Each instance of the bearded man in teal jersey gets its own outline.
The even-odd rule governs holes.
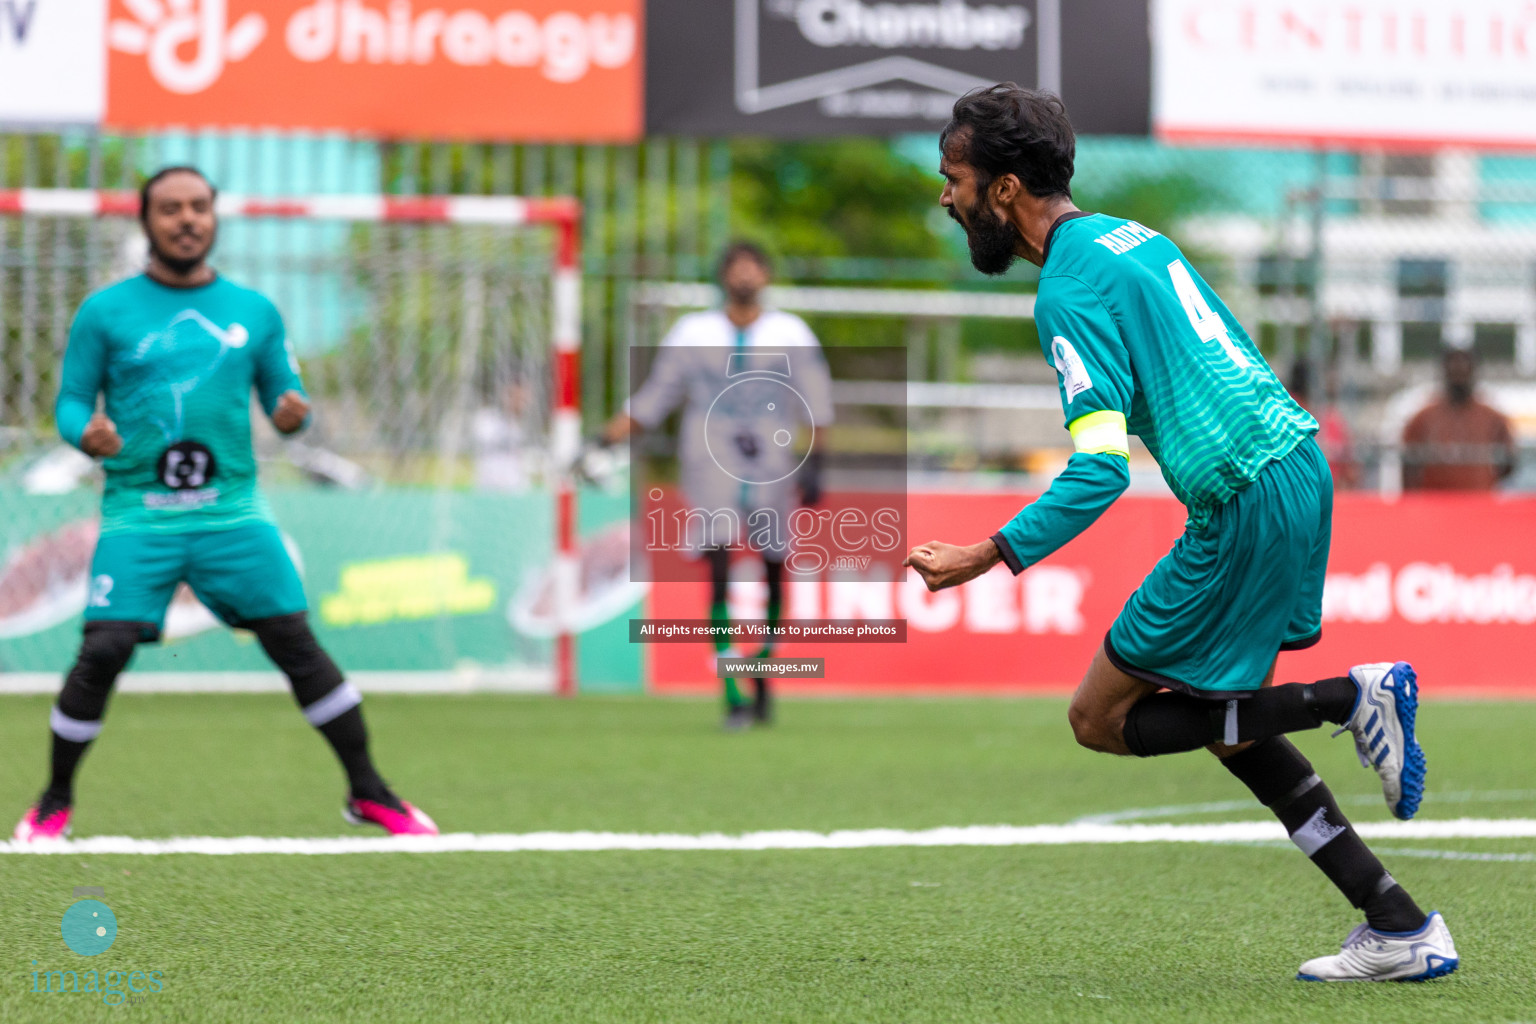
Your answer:
[[[1129,435],[1138,435],[1189,512],[1185,532],[1126,602],[1070,703],[1069,717],[1077,742],[1095,751],[1145,757],[1207,748],[1281,820],[1292,839],[1365,917],[1336,954],[1309,960],[1297,972],[1302,980],[1423,980],[1449,974],[1460,961],[1440,914],[1425,914],[1366,847],[1325,785],[1285,734],[1331,722],[1353,734],[1362,764],[1376,768],[1393,815],[1412,818],[1422,797],[1425,761],[1414,734],[1417,689],[1413,669],[1404,661],[1354,666],[1345,677],[1273,686],[1277,653],[1316,644],[1321,634],[1321,600],[1331,532],[1332,479],[1313,437],[1318,424],[1290,398],[1237,320],[1170,239],[1135,222],[1077,209],[1071,198],[1076,139],[1060,99],[1008,83],[972,92],[958,100],[941,138],[942,204],[967,233],[973,264],[986,274],[1003,274],[1020,257],[1041,268],[1035,315],[1042,354],[1057,370],[1064,421],[1077,450],[1048,490],[990,538],[966,547],[935,541],[912,549],[907,561],[933,590],[964,583],[1002,563],[1015,574],[1046,557],[1091,525],[1129,485]]]
[[[395,834],[437,834],[430,817],[392,793],[371,762],[359,695],[318,643],[308,625],[305,593],[258,483],[248,410],[253,387],[277,431],[293,435],[308,423],[310,408],[280,315],[270,299],[218,276],[206,261],[216,238],[215,189],[195,167],[169,167],[152,176],[142,187],[140,216],[151,254],[146,272],[94,293],[82,304],[71,327],[55,414],[62,438],[103,462],[106,474],[100,539],[93,559],[82,646],[52,712],[51,782],[14,831],[21,842],[63,838],[71,824],[74,777],[83,754],[100,732],[110,691],[139,643],[158,642],[168,606],[182,581],[225,623],[249,630],[286,676],[304,716],[332,745],[350,781],[343,816],[355,823],[372,822]]]

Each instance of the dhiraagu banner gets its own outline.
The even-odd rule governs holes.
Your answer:
[[[552,503],[545,493],[510,494],[397,489],[363,492],[312,488],[267,489],[278,521],[305,583],[314,631],[339,664],[368,688],[503,688],[537,691],[549,689],[552,624],[547,615],[548,570],[552,552]],[[59,495],[30,494],[14,484],[0,489],[0,687],[37,688],[67,670],[77,650],[97,530],[97,494],[86,488]],[[627,614],[644,594],[627,583],[627,495],[592,491],[581,496],[584,582],[578,656],[582,690],[607,692],[641,690],[640,649],[627,643]],[[163,644],[140,646],[131,670],[179,687],[180,673],[194,689],[201,677],[239,686],[241,673],[273,671],[252,636],[224,627],[183,587],[168,613]],[[611,549],[618,576],[599,564]]]

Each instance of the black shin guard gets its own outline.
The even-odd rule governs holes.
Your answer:
[[[1363,910],[1371,927],[1381,931],[1404,932],[1419,928],[1425,919],[1424,913],[1386,870],[1351,826],[1328,788],[1314,772],[1309,762],[1286,738],[1273,736],[1223,760],[1224,766],[1279,818],[1294,844],[1306,854],[1353,905]]]
[[[253,621],[245,624],[256,636],[266,654],[288,678],[294,696],[308,722],[327,739],[346,772],[353,796],[382,802],[395,802],[371,761],[365,724],[360,709],[361,697],[317,641],[309,627],[305,612]]]
[[[1319,727],[1325,721],[1343,721],[1353,706],[1356,688],[1349,679],[1341,677],[1310,683],[1294,683],[1264,688],[1241,700],[1216,701],[1173,692],[1156,692],[1135,703],[1127,714],[1123,735],[1130,752],[1143,757],[1195,750],[1217,742],[1232,745]]]
[[[119,622],[91,622],[86,624],[82,644],[76,661],[66,678],[50,718],[52,735],[51,776],[44,798],[52,803],[66,805],[71,804],[73,779],[85,751],[100,732],[105,709],[116,679],[129,663],[140,636],[139,624]]]

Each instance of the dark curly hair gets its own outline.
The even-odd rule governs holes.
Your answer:
[[[940,135],[941,149],[948,155],[952,144],[962,149],[959,155],[980,173],[978,188],[984,190],[996,177],[1010,173],[1017,175],[1027,192],[1036,197],[1071,196],[1070,184],[1074,171],[1075,135],[1062,100],[1052,93],[1024,89],[1011,81],[967,92],[954,103],[952,117]]]

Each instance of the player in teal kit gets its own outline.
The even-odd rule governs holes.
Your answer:
[[[965,548],[934,541],[913,549],[907,559],[933,590],[966,582],[1001,562],[1017,574],[1083,532],[1129,486],[1129,435],[1140,437],[1189,515],[1184,533],[1125,604],[1072,700],[1069,716],[1077,741],[1093,750],[1146,757],[1207,747],[1278,816],[1296,844],[1366,917],[1336,955],[1309,960],[1297,972],[1304,980],[1422,980],[1451,973],[1460,961],[1440,914],[1425,914],[1364,844],[1312,767],[1283,734],[1331,722],[1353,733],[1360,759],[1379,773],[1389,808],[1399,818],[1412,818],[1422,795],[1425,758],[1415,738],[1416,680],[1404,662],[1357,665],[1346,676],[1273,686],[1277,653],[1317,643],[1332,514],[1332,477],[1314,440],[1316,421],[1289,397],[1239,323],[1169,239],[1135,222],[1078,210],[1070,199],[1076,140],[1059,98],[1005,84],[962,96],[941,139],[942,203],[966,231],[974,266],[999,275],[1020,257],[1041,267],[1036,314],[1042,352],[1058,373],[1064,419],[1076,451],[1048,491],[987,540]]]
[[[310,409],[281,318],[268,298],[218,277],[205,261],[217,235],[213,188],[197,169],[174,166],[151,177],[141,191],[141,220],[151,247],[148,271],[91,295],[81,307],[72,325],[55,415],[63,439],[105,462],[106,477],[100,538],[92,564],[82,647],[52,712],[52,776],[46,789],[15,829],[18,841],[61,838],[71,825],[74,774],[87,747],[98,736],[111,688],[139,643],[158,641],[174,590],[183,580],[222,621],[251,631],[288,680],[305,717],[331,744],[348,775],[350,790],[344,812],[349,820],[373,822],[396,834],[436,834],[430,818],[392,793],[372,765],[358,693],[319,645],[308,626],[304,590],[258,484],[248,416],[252,388],[278,431],[292,434],[305,427]]]

